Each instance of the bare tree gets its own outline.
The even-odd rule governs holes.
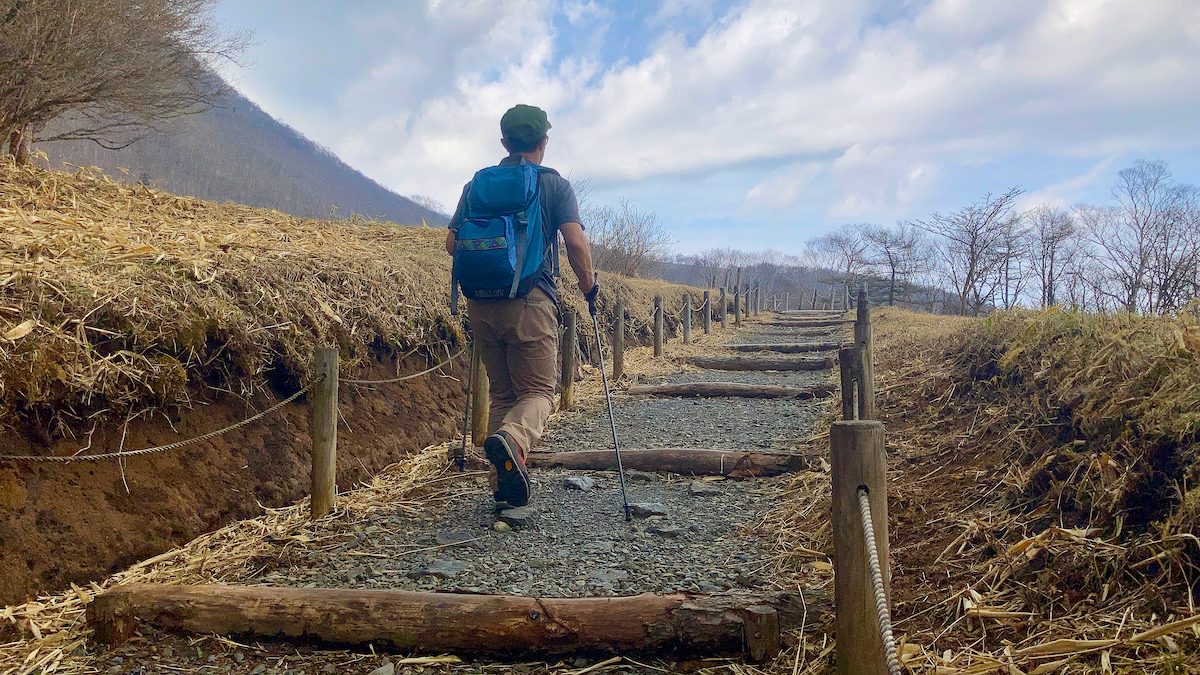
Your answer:
[[[656,213],[639,209],[628,200],[621,200],[617,207],[597,206],[588,208],[587,225],[595,265],[599,269],[635,277],[649,275],[669,253],[674,241],[664,227],[658,222]]]
[[[1063,209],[1042,205],[1026,213],[1028,246],[1027,250],[1032,271],[1037,277],[1039,304],[1043,307],[1053,306],[1059,303],[1058,290],[1079,251],[1078,232],[1075,221],[1070,212]]]
[[[871,226],[865,229],[864,234],[871,256],[870,262],[881,270],[882,274],[887,280],[887,304],[894,305],[899,294],[903,300],[907,295],[911,276],[916,273],[920,263],[918,256],[922,237],[921,232],[907,223],[899,223],[893,228],[882,226]]]
[[[822,267],[833,270],[836,275],[835,279],[830,280],[830,284],[838,284],[848,291],[856,282],[860,275],[864,273],[868,264],[868,242],[863,232],[871,226],[867,224],[846,224],[835,231],[819,237],[811,242],[808,250],[810,257],[825,263]]]
[[[153,129],[156,124],[210,108],[225,93],[225,84],[209,69],[214,58],[231,58],[245,47],[245,34],[224,34],[210,18],[209,8],[213,0],[12,0],[0,17],[0,137],[7,137],[8,151],[20,162],[28,161],[31,141],[88,139],[110,148],[125,147]]]
[[[988,194],[980,201],[950,213],[936,213],[926,220],[916,221],[916,226],[938,237],[937,251],[942,261],[946,279],[958,295],[960,313],[978,315],[988,301],[992,299],[999,282],[997,272],[1005,261],[1005,242],[1011,235],[1017,216],[1014,212],[1015,201],[1023,191],[1018,187],[1014,187],[999,195]]]

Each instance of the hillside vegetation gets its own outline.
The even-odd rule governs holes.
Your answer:
[[[117,182],[86,170],[70,174],[0,165],[0,230],[7,245],[0,253],[0,413],[4,427],[27,429],[47,442],[106,420],[120,420],[186,404],[197,391],[249,394],[266,385],[285,395],[308,379],[314,347],[338,345],[349,372],[379,350],[391,353],[421,350],[439,359],[463,340],[458,319],[449,316],[449,260],[442,247],[444,230],[359,220],[327,221],[301,219],[275,211],[208,202]],[[679,297],[687,287],[606,276],[600,306],[609,313],[616,290],[630,298],[630,315],[642,327],[649,322],[651,293]],[[563,296],[582,310],[577,290]]]
[[[1192,314],[1173,316],[1097,315],[1052,309],[1039,312],[1006,312],[975,322],[950,322],[903,313],[885,314],[879,359],[883,365],[881,410],[897,455],[900,476],[895,482],[897,603],[912,646],[908,656],[931,667],[976,668],[979,673],[1000,663],[1012,663],[1026,672],[1093,672],[1098,668],[1126,672],[1189,672],[1197,666],[1196,613],[1191,599],[1200,566],[1200,451],[1200,325]],[[930,355],[930,344],[945,345]]]

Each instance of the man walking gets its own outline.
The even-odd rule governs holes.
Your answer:
[[[482,169],[465,187],[449,226],[445,249],[455,260],[455,275],[467,301],[472,330],[490,381],[490,424],[483,450],[497,471],[495,501],[523,507],[530,499],[530,486],[524,458],[540,439],[552,410],[558,370],[558,309],[556,279],[557,238],[561,234],[568,258],[594,319],[598,287],[595,283],[590,251],[571,184],[554,170],[542,166],[551,126],[543,109],[517,104],[501,117],[501,143],[509,154],[497,166]]]

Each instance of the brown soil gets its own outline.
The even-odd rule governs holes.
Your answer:
[[[228,434],[178,450],[128,459],[123,476],[116,462],[0,465],[0,558],[6,562],[0,572],[0,605],[18,602],[27,597],[102,578],[134,562],[161,553],[227,523],[259,514],[262,508],[289,504],[307,494],[309,477],[308,407],[303,397],[277,413]],[[463,404],[460,362],[443,375],[433,374],[401,383],[371,388],[341,385],[338,468],[339,488],[345,490],[405,455],[454,435]],[[198,403],[167,420],[161,416],[129,423],[124,443],[126,450],[147,447],[192,437],[246,418],[291,393],[295,389],[257,397],[249,403],[230,396]],[[67,440],[49,447],[34,440],[9,437],[3,444],[2,454],[71,454],[87,443]],[[389,360],[353,374],[358,379],[386,378],[427,368],[426,359],[411,357],[398,366]],[[104,452],[121,448],[122,428],[96,429],[89,452]]]

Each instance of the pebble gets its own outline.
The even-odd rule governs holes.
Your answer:
[[[503,533],[504,532],[509,532],[513,529],[509,524],[503,521],[496,521],[492,527],[494,531]]]
[[[588,491],[594,488],[596,483],[593,478],[586,476],[568,476],[564,481],[564,487],[569,490],[584,491]]]
[[[689,485],[688,492],[690,496],[709,496],[720,495],[721,489],[711,483],[700,481],[694,481]]]
[[[667,538],[677,538],[687,534],[688,529],[676,526],[670,526],[654,525],[646,528],[648,533]]]
[[[658,478],[658,474],[630,469],[625,472],[627,480],[635,482],[655,482]]]
[[[395,666],[391,661],[385,661],[381,666],[372,671],[370,675],[395,675],[396,671]]]
[[[669,512],[666,506],[660,502],[637,502],[629,504],[630,511],[633,517],[638,518],[647,518],[653,516],[666,516]]]
[[[532,508],[528,506],[510,508],[502,511],[498,515],[499,520],[506,523],[511,526],[518,528],[531,526],[535,520],[536,514]]]
[[[465,562],[453,559],[439,559],[409,575],[417,577],[426,576],[432,576],[444,579],[450,579],[460,574],[468,569],[469,565]]]
[[[444,530],[438,532],[435,536],[436,543],[443,546],[463,543],[476,537],[471,531],[463,530]]]

